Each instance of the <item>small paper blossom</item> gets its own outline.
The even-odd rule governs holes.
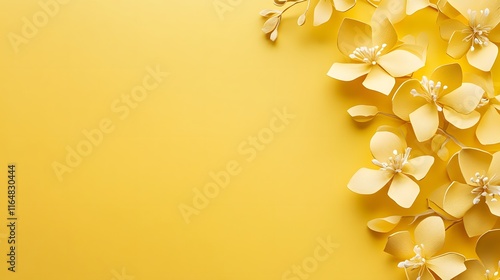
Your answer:
[[[465,263],[467,270],[459,275],[453,280],[468,280],[475,279],[498,280],[500,279],[500,229],[496,229],[487,232],[480,236],[476,244],[476,253],[480,260],[467,260]]]
[[[500,26],[497,25],[500,21],[500,0],[478,0],[474,1],[454,0],[448,0],[444,2],[459,12],[460,14],[457,18],[453,18],[456,14],[449,8],[441,10],[451,19],[443,20],[440,25],[441,35],[443,39],[448,40],[447,54],[454,58],[458,59],[466,55],[470,65],[483,71],[490,71],[494,63],[498,53],[498,48],[493,42],[500,43]]]
[[[385,0],[380,3],[376,9],[374,18],[386,17],[394,24],[399,22],[403,20],[407,15],[411,15],[418,11],[430,6],[432,7],[436,7],[436,1],[422,0]]]
[[[421,49],[421,46],[405,45],[397,46],[398,40],[397,34],[393,26],[388,19],[384,19],[375,26],[371,26],[362,22],[352,19],[345,18],[342,23],[339,31],[337,44],[339,49],[343,54],[351,59],[352,63],[334,63],[328,73],[328,76],[341,81],[351,81],[362,76],[366,76],[362,84],[367,88],[388,95],[392,90],[395,84],[395,77],[401,77],[406,76],[423,67],[425,63],[422,59],[422,53],[415,53],[414,49]]]
[[[436,279],[433,275],[433,273],[443,280],[449,280],[463,272],[466,268],[464,264],[465,258],[461,255],[457,253],[446,253],[435,256],[442,249],[445,239],[445,228],[443,220],[439,217],[433,216],[424,219],[416,226],[413,239],[409,231],[405,231],[397,232],[389,236],[385,249],[386,252],[403,261],[398,263],[398,267],[405,269],[406,274],[408,279],[425,280],[432,280]]]
[[[315,8],[314,13],[314,26],[320,25],[330,20],[334,7],[336,11],[344,12],[352,8],[356,4],[356,0],[319,0]]]
[[[480,118],[480,114],[475,110],[483,97],[484,91],[481,87],[471,83],[462,83],[462,71],[459,64],[449,64],[437,68],[429,78],[423,76],[421,81],[413,79],[404,82],[398,89],[393,97],[393,112],[402,119],[410,122],[412,126],[418,141],[422,142],[430,139],[435,135],[439,126],[440,118],[439,116],[441,112],[445,119],[456,127],[462,129],[470,128],[476,124]]]
[[[500,215],[500,178],[500,151],[493,154],[474,148],[464,148],[453,156],[450,160],[447,168],[449,177],[452,181],[451,185],[445,190],[442,204],[444,211],[457,218],[462,218],[466,232],[471,237],[482,234],[486,231],[492,229]]]
[[[407,147],[406,141],[400,136],[390,131],[383,130],[379,130],[373,136],[370,143],[370,147],[373,157],[372,163],[378,167],[377,170],[365,168],[359,169],[353,176],[348,184],[348,188],[354,192],[361,194],[372,194],[377,192],[387,185],[389,185],[388,196],[402,207],[407,208],[411,207],[418,195],[420,191],[419,185],[415,182],[424,178],[434,162],[434,157],[426,155],[410,159],[411,148]]]

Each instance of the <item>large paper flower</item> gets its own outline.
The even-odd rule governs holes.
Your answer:
[[[500,26],[497,25],[500,21],[500,0],[477,0],[473,1],[455,0],[442,1],[457,10],[460,14],[457,18],[453,18],[442,21],[440,25],[441,35],[448,43],[447,53],[452,57],[458,59],[466,55],[469,63],[474,67],[484,71],[490,71],[494,63],[498,53],[498,47],[493,42],[500,43]],[[455,16],[451,8],[441,9],[447,16],[451,17]],[[444,4],[439,5],[444,6]]]
[[[328,76],[343,81],[351,81],[362,76],[366,76],[362,84],[367,88],[388,95],[392,90],[395,84],[395,77],[402,77],[410,74],[424,66],[424,62],[421,53],[414,51],[423,47],[419,46],[409,46],[405,45],[397,46],[398,40],[397,34],[393,26],[388,19],[383,19],[373,26],[364,23],[356,20],[346,18],[342,23],[339,31],[337,44],[339,49],[343,54],[351,59],[352,63],[334,63],[328,73]]]
[[[372,163],[380,168],[376,170],[365,168],[359,169],[353,176],[348,184],[348,188],[353,191],[360,194],[372,194],[377,192],[387,185],[389,185],[388,195],[392,199],[399,205],[408,209],[413,204],[420,191],[419,185],[413,180],[420,180],[425,177],[434,162],[433,156],[425,155],[410,159],[411,148],[407,147],[406,141],[400,136],[390,131],[380,130],[375,133],[370,142],[370,146],[373,157]]]
[[[465,259],[462,255],[455,253],[447,253],[435,256],[443,246],[445,239],[445,228],[443,220],[439,217],[434,216],[423,219],[415,229],[414,240],[411,236],[410,232],[406,231],[397,232],[389,236],[385,249],[386,252],[401,260],[397,267],[404,268],[409,279],[432,280],[436,279],[432,273],[436,274],[440,279],[449,280],[463,272],[466,268],[464,264]]]
[[[493,227],[500,216],[500,181],[500,151],[493,154],[477,149],[471,148],[465,148],[453,156],[448,164],[448,174],[453,183],[445,190],[442,206],[447,213],[457,218],[463,218],[464,226],[468,235],[472,237],[482,234]]]
[[[483,97],[484,91],[481,87],[471,83],[462,83],[462,71],[459,64],[449,64],[437,68],[428,79],[425,75],[420,82],[414,78],[404,82],[396,92],[393,98],[393,112],[402,119],[410,122],[417,138],[420,142],[428,140],[434,136],[439,126],[440,120],[439,116],[441,112],[445,119],[456,127],[462,129],[470,128],[476,124],[480,118],[480,114],[475,110]]]
[[[476,253],[480,260],[467,260],[465,263],[467,270],[455,278],[455,280],[468,280],[475,279],[498,280],[500,279],[500,229],[496,229],[487,232],[480,237],[479,238],[476,244]]]

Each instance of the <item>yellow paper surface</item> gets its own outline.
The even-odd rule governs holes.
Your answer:
[[[345,111],[357,104],[372,104],[389,113],[387,97],[375,92],[366,93],[360,81],[348,84],[329,78],[326,74],[333,61],[347,62],[336,46],[338,26],[346,15],[369,23],[372,7],[362,0],[346,14],[335,12],[328,23],[314,28],[312,17],[299,29],[292,15],[283,20],[278,41],[271,44],[262,33],[259,10],[272,6],[272,1],[225,0],[183,1],[93,1],[71,0],[57,2],[41,0],[42,5],[37,1],[1,1],[0,6],[2,21],[0,103],[0,204],[0,279],[19,280],[43,279],[60,280],[145,280],[162,279],[191,280],[404,279],[404,272],[397,268],[397,261],[383,251],[387,235],[372,234],[365,224],[372,219],[391,215],[416,214],[400,208],[386,196],[387,189],[369,197],[353,194],[346,184],[358,168],[371,165],[369,142],[378,125],[395,122],[379,117],[369,124],[356,124]],[[8,196],[8,164],[16,164],[16,254],[15,273],[9,270]],[[410,17],[408,22],[398,26],[398,32],[413,34],[418,28],[432,27],[431,42],[446,48],[433,21],[420,22],[434,12],[423,10]],[[441,64],[453,62],[452,58],[429,52],[429,64],[415,75],[421,77]],[[461,230],[448,234],[445,248],[454,250],[465,239]],[[446,173],[431,171],[422,182],[446,183]],[[416,204],[424,211],[429,190],[422,189]],[[196,214],[183,216],[181,209],[195,209]],[[459,252],[473,258],[472,247]],[[437,170],[444,170],[445,162],[436,161]]]

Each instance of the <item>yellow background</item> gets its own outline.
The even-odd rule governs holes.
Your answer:
[[[123,269],[137,280],[165,279],[180,280],[279,280],[291,267],[314,255],[317,239],[330,237],[338,246],[308,279],[404,279],[404,272],[396,267],[397,261],[383,252],[386,236],[370,233],[365,225],[369,219],[393,214],[410,213],[397,208],[384,193],[369,198],[351,193],[345,186],[353,173],[362,166],[370,166],[369,139],[379,124],[395,123],[383,118],[365,126],[352,122],[345,110],[356,104],[385,104],[387,97],[363,89],[358,81],[350,84],[338,82],[325,75],[332,63],[344,59],[336,47],[336,33],[343,17],[348,16],[367,21],[373,9],[364,0],[346,14],[334,13],[334,19],[321,27],[312,27],[311,13],[305,26],[299,28],[295,22],[304,5],[289,13],[282,23],[277,44],[270,43],[260,30],[264,20],[257,15],[261,9],[274,7],[271,0],[218,1],[233,6],[220,17],[211,0],[70,1],[15,54],[8,38],[9,32],[20,34],[24,17],[30,18],[41,9],[36,1],[0,1],[2,39],[0,43],[1,76],[0,91],[0,174],[7,174],[7,163],[17,163],[18,264],[16,273],[6,272],[6,178],[0,185],[0,279],[99,280],[116,279]],[[208,173],[222,171],[229,161],[239,161],[242,171],[187,225],[178,208],[180,204],[192,205],[193,188],[201,189],[212,180]],[[116,127],[72,172],[63,175],[63,182],[59,181],[52,167],[53,162],[65,163],[66,146],[74,147],[85,139],[81,131],[96,129],[104,118],[109,118]],[[148,67],[157,65],[171,75],[122,121],[110,108],[112,103],[141,83]],[[237,149],[240,144],[269,126],[275,110],[285,108],[296,117],[249,163]],[[397,27],[401,35],[417,32],[417,26],[431,29],[430,38],[441,49],[447,44],[439,39],[432,10],[427,8]],[[443,54],[430,54],[427,72],[450,59]],[[434,171],[423,183],[444,182],[446,174]],[[419,197],[417,209],[425,210],[425,197]],[[453,240],[462,241],[458,233]]]

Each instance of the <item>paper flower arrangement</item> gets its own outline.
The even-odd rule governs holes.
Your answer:
[[[326,75],[342,83],[357,83],[363,85],[367,92],[375,92],[366,95],[366,103],[349,108],[348,112],[354,121],[366,123],[380,116],[392,118],[401,123],[396,126],[380,126],[372,137],[369,144],[373,158],[371,167],[363,167],[353,174],[347,184],[348,189],[358,194],[369,195],[382,191],[401,209],[420,209],[426,206],[428,210],[412,216],[394,215],[370,220],[367,225],[370,230],[380,233],[392,233],[397,227],[406,229],[389,235],[385,251],[395,257],[395,268],[402,268],[407,279],[418,280],[447,279],[470,280],[500,280],[500,146],[500,91],[491,72],[497,62],[498,48],[500,41],[500,0],[363,0],[316,0],[274,0],[277,6],[287,6],[282,10],[264,10],[260,14],[267,18],[263,30],[274,42],[284,12],[297,4],[307,3],[305,11],[298,19],[299,25],[303,25],[310,7],[315,4],[313,25],[322,24],[357,5],[364,5],[372,14],[372,20],[368,23],[345,17],[337,28],[337,49],[346,58],[334,62]],[[419,34],[400,38],[395,27],[424,8],[434,12],[435,18],[430,18],[436,29],[420,31],[438,34],[438,40],[428,40],[426,35]],[[476,255],[467,260],[463,254],[441,251],[449,229],[454,225],[462,231],[464,240],[470,240],[470,246],[476,246]],[[436,56],[451,57],[455,62],[442,65],[428,65],[427,57],[428,48]],[[392,112],[383,112],[376,106],[370,104],[370,97],[381,93]],[[449,182],[441,186],[423,179],[431,172],[446,174]],[[421,189],[425,189],[428,196],[421,198]],[[436,44],[443,38],[447,44]]]

